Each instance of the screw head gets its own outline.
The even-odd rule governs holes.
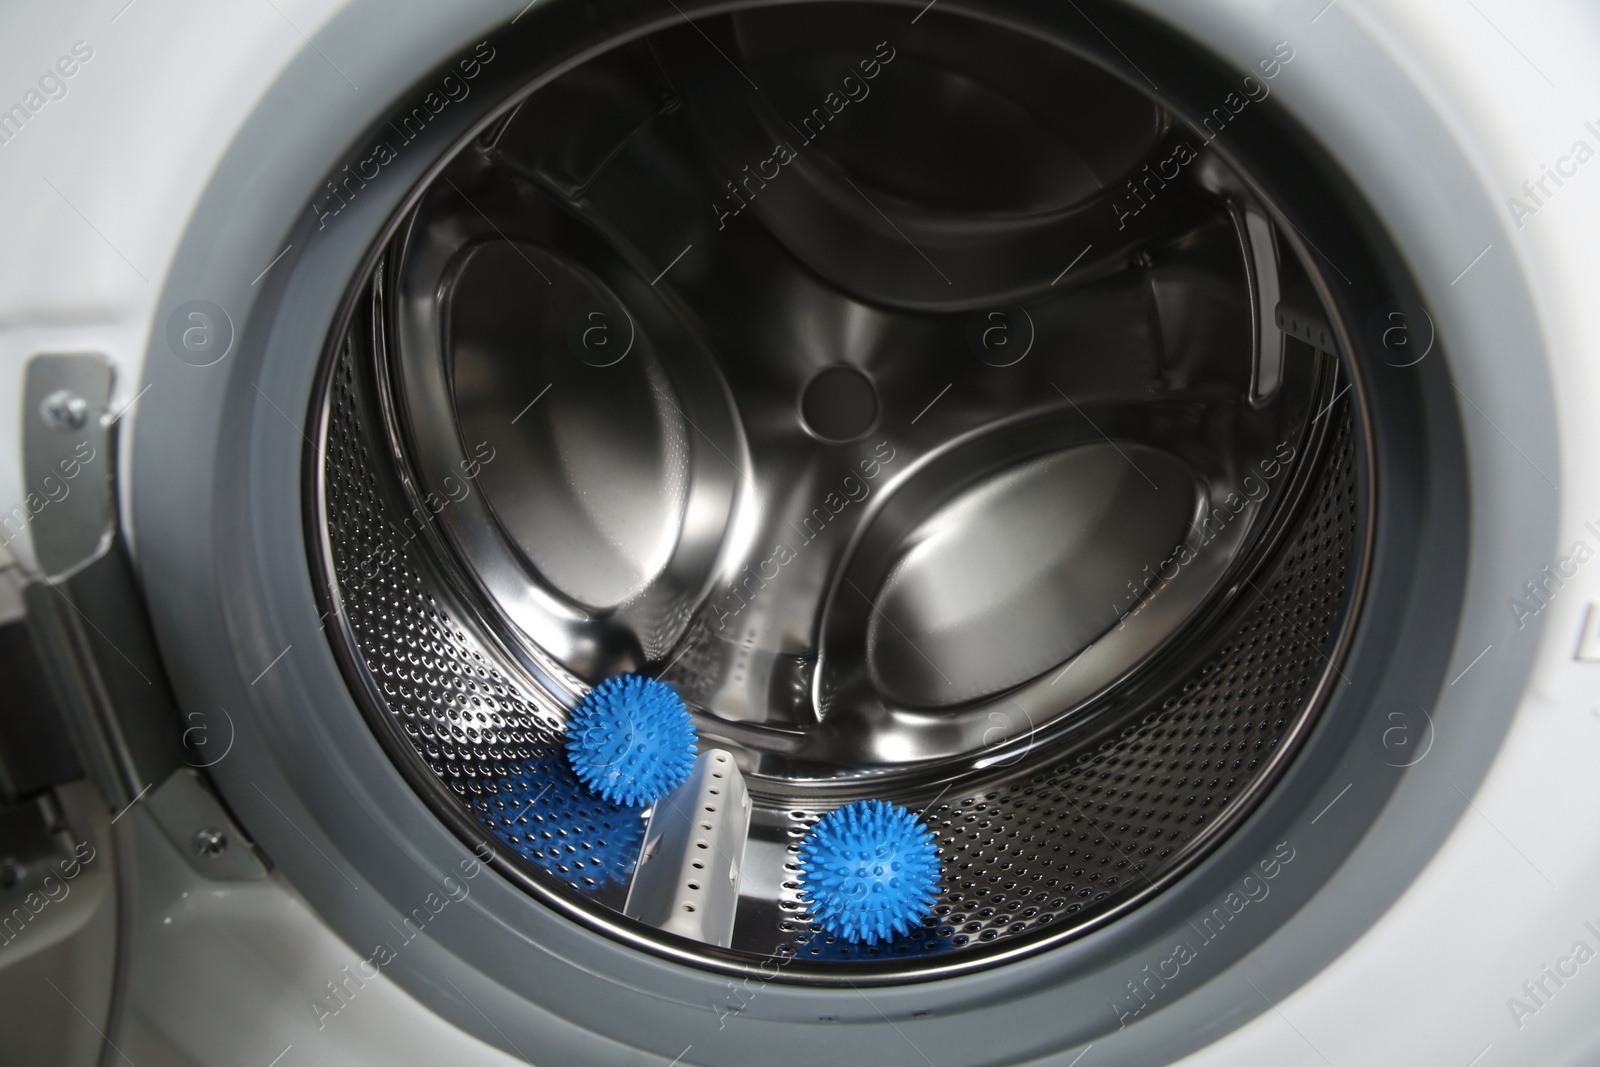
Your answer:
[[[228,844],[227,836],[220,830],[213,828],[206,828],[197,832],[192,840],[192,847],[197,855],[209,859],[217,859],[225,852]]]
[[[84,398],[66,389],[54,391],[41,401],[40,412],[43,421],[50,429],[58,431],[68,431],[82,428],[88,420],[89,406]]]

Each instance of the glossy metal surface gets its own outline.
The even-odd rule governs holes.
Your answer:
[[[993,783],[1104,740],[1108,728],[1182,684],[1217,619],[1237,618],[1298,521],[1315,486],[1325,508],[1351,491],[1348,430],[1339,479],[1318,466],[1330,452],[1334,360],[1276,331],[1272,310],[1303,271],[1263,205],[1192,132],[1132,91],[1068,56],[936,13],[918,42],[879,48],[876,8],[838,7],[830,34],[782,10],[686,26],[597,58],[538,91],[449,163],[412,212],[369,286],[351,352],[373,375],[372,392],[423,579],[444,580],[533,695],[543,759],[552,721],[604,676],[641,670],[671,681],[689,704],[704,742],[729,750],[746,776],[754,806],[732,949],[758,955],[818,944],[796,919],[791,851],[804,826],[842,799],[887,794],[945,813],[946,851],[958,849],[961,805],[988,804]],[[946,110],[945,142],[918,146],[883,124],[921,94]],[[964,933],[936,918],[917,951],[941,951],[1033,929],[1032,920],[991,926]],[[1104,101],[1098,115],[1064,119],[1039,105],[1072,84]],[[1267,748],[1221,790],[1232,813],[1277,763]],[[759,72],[767,93],[754,95],[704,55],[708,41]],[[1275,655],[1325,645],[1343,624],[1331,608]],[[808,122],[796,103],[844,85],[850,102]],[[1344,580],[1353,534],[1313,542]],[[1160,854],[1177,864],[1206,835],[1191,829]],[[952,867],[948,899],[984,911],[962,878]],[[1292,737],[1312,707],[1300,703],[1270,730]],[[573,886],[614,904],[615,891],[574,875]],[[764,150],[780,117],[797,135]],[[488,729],[521,737],[516,713]],[[1322,664],[1295,682],[1309,692]]]
[[[627,237],[601,228],[663,184],[663,157],[689,171],[698,143],[685,112],[647,121],[579,201],[510,176],[547,166],[500,146],[462,158],[418,210],[385,269],[395,295],[378,308],[420,491],[442,493],[472,474],[483,492],[439,514],[467,572],[524,640],[545,674],[570,693],[620,670],[656,670],[675,683],[701,715],[703,732],[745,751],[752,774],[786,779],[855,776],[980,753],[1008,738],[995,716],[1030,736],[1134,668],[1210,599],[1277,504],[1253,465],[1292,456],[1316,375],[1313,356],[1270,367],[1274,388],[1263,394],[1257,309],[1277,286],[1275,257],[1260,255],[1262,213],[1220,197],[1159,246],[1128,249],[1123,269],[1069,287],[1042,282],[1027,305],[939,314],[874,306],[821,282],[755,222],[713,233],[694,261],[651,279],[629,265]],[[847,443],[821,437],[802,415],[811,384],[843,366],[874,387],[879,409]],[[498,143],[520,146],[516,122],[533,120],[523,109]],[[1195,205],[1209,193],[1197,185],[1180,193]]]
[[[472,821],[467,840],[477,842],[483,826],[533,861],[508,867],[544,903],[634,946],[736,971],[775,956],[800,957],[783,966],[784,981],[873,983],[985,967],[1060,942],[1122,914],[1178,876],[1241,817],[1281,769],[1318,705],[1348,628],[1349,580],[1359,550],[1358,453],[1348,405],[1336,402],[1313,424],[1303,469],[1317,472],[1271,560],[1253,574],[1243,603],[1187,634],[1183,655],[1082,707],[1064,737],[1027,730],[1023,746],[996,745],[952,777],[935,767],[891,785],[843,782],[824,792],[806,781],[769,778],[756,782],[730,949],[662,936],[621,916],[644,829],[640,812],[573,795],[560,753],[561,699],[516,662],[518,647],[501,643],[452,582],[434,545],[407,534],[402,518],[410,505],[377,413],[372,370],[346,351],[335,370],[324,432],[325,556],[338,592],[338,626],[359,658],[358,684],[372,694],[373,723],[421,789]],[[864,954],[833,943],[804,920],[793,869],[795,851],[808,826],[836,803],[862,794],[889,798],[922,814],[935,831],[947,877],[935,914],[912,937]],[[1003,710],[991,720],[997,738],[1014,732]],[[508,773],[529,783],[508,792]]]

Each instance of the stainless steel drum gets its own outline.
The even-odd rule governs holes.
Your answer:
[[[311,481],[331,632],[374,729],[408,778],[466,838],[491,834],[502,870],[551,907],[648,950],[735,971],[779,958],[783,982],[880,982],[972,970],[1081,935],[1163,890],[1253,809],[1317,717],[1360,595],[1371,486],[1361,410],[1319,304],[1319,263],[1217,143],[1234,102],[1195,128],[1083,58],[991,24],[931,9],[908,40],[902,11],[844,4],[754,10],[685,24],[614,48],[526,91],[440,167],[352,293],[349,325],[330,346]],[[565,712],[600,679],[629,670],[662,677],[685,697],[705,746],[732,752],[753,801],[731,946],[705,944],[625,918],[622,908],[651,813],[588,797],[566,767],[559,745]],[[809,923],[797,891],[796,849],[808,826],[839,803],[871,796],[910,806],[936,831],[945,874],[937,908],[914,935],[871,949],[837,942]]]

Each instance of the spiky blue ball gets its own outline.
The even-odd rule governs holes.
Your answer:
[[[837,809],[822,818],[804,839],[800,851],[800,890],[814,920],[828,933],[852,943],[873,944],[906,934],[928,914],[936,901],[941,871],[933,834],[907,809],[879,800],[864,800]]]
[[[691,772],[696,753],[696,736],[687,708],[674,689],[662,682],[636,674],[612,676],[593,688],[568,717],[566,748],[573,771],[586,787],[610,801],[630,806],[652,804],[682,784]]]

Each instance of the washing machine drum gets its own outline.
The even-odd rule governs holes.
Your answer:
[[[1373,699],[1352,680],[1351,637],[1384,599],[1404,594],[1416,531],[1379,522],[1375,485],[1425,485],[1441,449],[1382,449],[1396,435],[1449,436],[1427,375],[1375,391],[1372,370],[1398,358],[1370,309],[1412,306],[1409,282],[1337,172],[1269,97],[1295,50],[1283,43],[1242,79],[1163,27],[1097,5],[1102,24],[1014,7],[824,3],[671,13],[554,3],[427,76],[339,161],[300,224],[306,245],[273,280],[241,356],[311,415],[303,437],[269,426],[232,461],[257,522],[290,501],[303,536],[250,563],[265,535],[241,534],[234,571],[265,590],[238,632],[320,625],[313,651],[251,692],[275,764],[343,856],[390,848],[364,877],[489,864],[502,891],[482,905],[517,934],[451,948],[505,988],[528,990],[536,957],[657,992],[758,975],[794,1023],[851,1017],[826,999],[889,985],[936,1002],[964,976],[1040,992],[1094,972],[1093,947],[1183,906],[1203,862],[1230,878],[1291,861],[1262,834],[1305,801],[1281,785],[1296,767],[1309,783],[1352,742],[1329,706]],[[861,800],[896,804],[927,833],[937,867],[908,921],[869,938],[829,920],[809,866],[822,819]],[[599,792],[568,747],[570,718],[606,680],[633,674],[665,684],[693,724],[699,758],[655,796]],[[1158,92],[1111,36],[1169,72]],[[394,822],[363,837],[359,810]]]
[[[1004,29],[931,12],[910,42],[894,46],[900,11],[866,7],[754,11],[664,31],[566,71],[448,159],[385,245],[326,378],[317,547],[370,717],[399,761],[442,782],[542,893],[567,895],[599,924],[616,923],[672,805],[608,801],[577,781],[561,743],[567,709],[604,678],[635,671],[666,681],[692,710],[702,749],[730,752],[749,796],[748,827],[713,855],[739,883],[689,952],[752,962],[794,954],[789,974],[916,975],[1056,943],[1160,888],[1240,819],[1293,750],[1346,619],[1360,551],[1356,434],[1335,358],[1276,327],[1277,295],[1306,276],[1244,180],[1165,110],[1086,61]],[[874,797],[911,808],[935,834],[943,872],[936,903],[914,928],[882,945],[852,944],[819,926],[799,894],[797,855],[805,832],[833,807]]]

